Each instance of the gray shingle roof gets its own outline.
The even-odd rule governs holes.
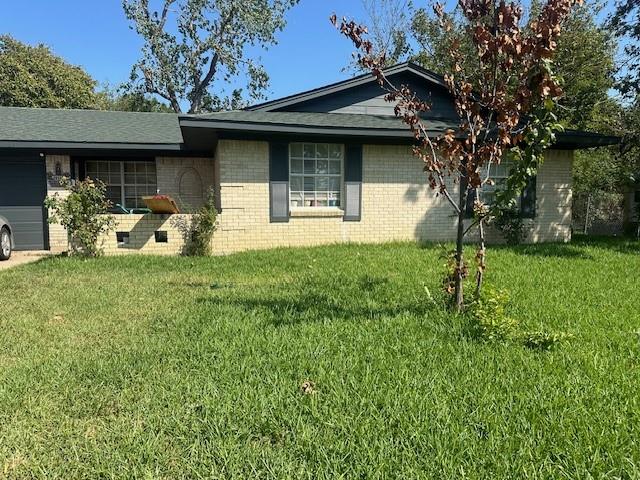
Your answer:
[[[50,142],[83,143],[174,145],[182,143],[183,139],[177,115],[165,113],[144,113],[80,110],[43,109],[12,107],[0,107],[0,141],[25,142]]]

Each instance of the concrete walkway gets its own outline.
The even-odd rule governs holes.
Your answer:
[[[34,262],[51,255],[51,252],[47,251],[14,251],[11,256],[9,260],[5,261],[0,261],[0,270],[3,270],[22,265]]]

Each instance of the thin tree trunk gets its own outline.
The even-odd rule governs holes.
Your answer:
[[[456,243],[455,290],[455,307],[457,312],[461,312],[464,307],[464,294],[463,290],[464,270],[463,244],[464,234],[464,223],[466,214],[467,190],[467,178],[461,175],[459,187],[460,188],[459,201],[459,206]]]

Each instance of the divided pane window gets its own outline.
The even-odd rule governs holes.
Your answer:
[[[481,193],[482,202],[488,205],[494,204],[496,191],[501,187],[508,177],[512,166],[511,162],[504,160],[499,164],[491,164],[488,172],[489,174],[489,178],[494,181],[494,185],[486,184],[482,186]],[[486,178],[487,174],[487,168],[485,168],[482,178]]]
[[[342,145],[338,144],[312,143],[291,143],[290,148],[290,163],[289,167],[290,177],[290,197],[291,207],[326,207],[330,206],[340,207],[342,194],[342,179],[344,150]]]
[[[113,205],[119,204],[127,208],[145,208],[142,196],[154,195],[157,191],[156,162],[140,161],[86,161],[86,176],[104,182],[106,186],[106,195]]]

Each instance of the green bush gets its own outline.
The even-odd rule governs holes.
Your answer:
[[[509,316],[506,312],[506,308],[509,298],[507,291],[494,289],[488,285],[485,285],[480,296],[470,305],[469,312],[471,319],[471,332],[474,337],[484,340],[495,341],[502,341],[511,339],[515,336],[518,326],[518,321]]]
[[[211,253],[213,235],[217,227],[217,217],[218,213],[215,204],[215,197],[213,189],[210,189],[206,202],[193,217],[185,253],[189,256],[209,256]]]
[[[508,245],[517,245],[522,243],[526,237],[526,229],[520,212],[516,209],[507,208],[499,211],[496,215],[493,221],[495,225]]]
[[[45,200],[45,206],[51,210],[52,214],[49,218],[49,223],[60,223],[68,231],[71,255],[94,257],[102,254],[102,247],[97,243],[100,235],[115,228],[115,218],[108,213],[111,203],[105,196],[106,187],[102,182],[89,179],[81,181],[72,181],[63,177],[60,185],[69,190],[69,194],[62,198],[58,194]]]

